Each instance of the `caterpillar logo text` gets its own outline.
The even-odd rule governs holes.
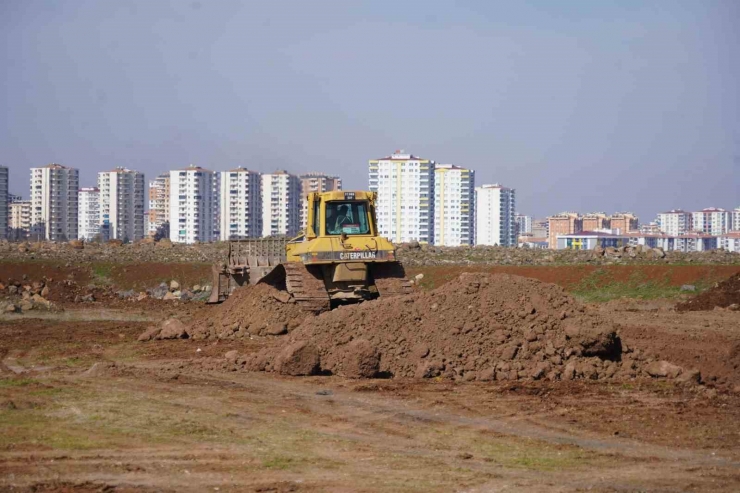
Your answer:
[[[340,260],[354,260],[375,259],[376,257],[376,252],[368,251],[360,251],[358,252],[342,252],[339,256]]]

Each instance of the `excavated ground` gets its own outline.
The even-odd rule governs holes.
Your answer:
[[[700,312],[677,312],[672,301],[621,300],[586,305],[554,285],[515,276],[460,272],[442,287],[405,297],[343,307],[319,316],[308,316],[267,286],[245,288],[219,307],[177,302],[66,304],[64,312],[0,315],[0,490],[27,491],[734,491],[740,490],[740,313],[726,308]],[[175,318],[167,327],[173,339],[138,342],[141,332],[162,331],[162,321]]]

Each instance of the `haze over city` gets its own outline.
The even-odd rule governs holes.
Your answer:
[[[153,176],[192,163],[217,171],[240,165],[265,173],[282,167],[296,173],[317,170],[342,175],[345,189],[367,189],[367,162],[401,148],[428,159],[477,169],[476,183],[500,182],[517,189],[519,211],[541,217],[563,210],[633,211],[646,220],[670,208],[737,207],[740,164],[740,35],[736,25],[740,10],[736,1],[694,2],[400,2],[102,2],[62,1],[58,2],[4,2],[0,7],[4,98],[0,115],[0,164],[10,167],[11,193],[28,194],[28,168],[55,162],[80,169],[80,186],[95,186],[96,172],[122,165]]]

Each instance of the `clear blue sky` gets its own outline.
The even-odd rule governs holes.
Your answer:
[[[294,172],[315,170],[341,174],[348,189],[367,187],[367,161],[401,148],[426,158],[476,169],[478,184],[497,182],[517,188],[519,211],[540,216],[566,210],[634,210],[646,221],[665,208],[740,207],[740,1],[640,1],[365,1],[84,1],[1,0],[0,9],[0,163],[11,167],[11,191],[28,196],[29,167],[55,162],[80,168],[82,186],[94,185],[97,172],[120,164],[146,172],[148,179],[165,170],[193,163],[219,171],[239,164],[264,172],[283,167]]]

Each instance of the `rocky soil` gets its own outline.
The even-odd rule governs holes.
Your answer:
[[[685,311],[701,311],[712,310],[718,308],[726,308],[737,311],[740,310],[740,274],[735,274],[729,278],[714,285],[715,286],[691,299],[687,300],[676,305],[676,310],[680,312]]]
[[[601,379],[670,378],[697,383],[701,378],[699,372],[663,361],[637,348],[628,347],[620,339],[618,326],[578,302],[556,285],[512,275],[464,273],[456,279],[433,291],[345,306],[317,316],[307,316],[270,286],[249,286],[237,290],[227,302],[217,307],[206,307],[189,326],[171,320],[142,334],[141,340],[175,338],[212,339],[266,338],[263,350],[244,355],[229,353],[223,365],[254,371],[276,372],[290,375],[335,374],[352,378],[401,377],[491,381]]]
[[[688,264],[740,264],[740,254],[722,251],[682,253],[639,247],[588,251],[548,250],[480,246],[474,247],[437,247],[415,243],[399,245],[397,254],[400,260],[411,266],[458,264],[527,265],[589,264],[598,265],[625,264]],[[106,244],[74,242],[64,243],[16,243],[0,242],[0,259],[19,260],[23,261],[48,259],[63,260],[72,264],[96,261],[119,263],[160,262],[212,263],[223,262],[227,254],[227,243],[221,242],[191,245],[172,244],[168,239],[157,242],[146,240],[133,244],[122,244],[115,242]]]

